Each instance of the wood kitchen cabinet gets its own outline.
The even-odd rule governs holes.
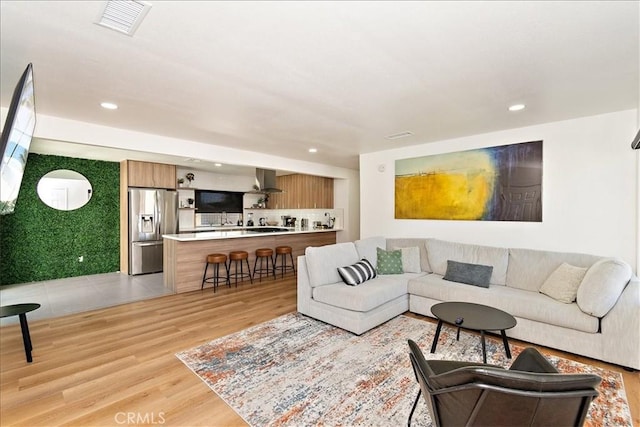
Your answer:
[[[151,188],[176,189],[176,166],[172,165],[139,161],[127,160],[122,163],[126,163],[127,179],[129,187],[144,187]]]
[[[290,174],[276,177],[276,186],[284,192],[282,193],[269,194],[268,208],[275,209],[332,209],[334,206],[334,183],[332,178],[300,174]]]

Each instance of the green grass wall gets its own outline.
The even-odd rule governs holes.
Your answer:
[[[0,216],[0,285],[4,285],[119,271],[119,163],[35,154],[31,153],[28,158],[22,183],[14,213]],[[92,184],[92,197],[86,205],[74,211],[60,211],[49,207],[39,199],[36,190],[39,179],[47,173],[57,169],[70,169],[84,175]],[[84,257],[83,263],[77,260],[80,256]]]

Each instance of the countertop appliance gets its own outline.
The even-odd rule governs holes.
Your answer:
[[[158,189],[130,188],[128,191],[129,211],[129,274],[133,275],[157,272],[163,271],[163,234],[176,234],[178,229],[178,217],[177,213],[178,201],[178,195],[176,191]]]

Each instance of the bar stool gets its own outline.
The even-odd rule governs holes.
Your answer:
[[[250,266],[248,260],[248,251],[233,251],[229,253],[229,280],[234,279],[237,288],[238,278],[242,281],[246,278],[250,279],[251,283],[253,283]],[[246,263],[248,272],[245,273],[243,269],[243,261]],[[235,272],[231,273],[231,267],[233,261],[234,271]],[[238,272],[238,263],[240,268],[240,272]]]
[[[253,278],[255,278],[256,273],[260,273],[259,274],[260,283],[262,278],[263,274],[267,274],[267,279],[272,274],[275,280],[275,275],[273,259],[273,250],[269,248],[260,248],[255,251],[256,260],[255,258],[253,273]],[[258,269],[258,260],[260,260],[260,266]],[[271,267],[269,267],[269,261],[271,261]],[[266,260],[266,267],[263,265]]]
[[[281,271],[281,277],[284,277],[285,272],[292,271],[295,276],[296,272],[294,262],[292,254],[292,248],[289,246],[279,246],[275,248],[274,274],[277,274],[277,270]],[[288,253],[292,265],[287,265],[287,255]],[[280,256],[281,265],[278,267],[278,257]]]
[[[226,263],[227,257],[225,254],[215,253],[207,256],[205,268],[202,281],[201,290],[204,288],[205,283],[212,283],[214,286],[214,292],[221,281],[224,281],[230,288],[229,273],[229,269]],[[207,277],[207,270],[209,265],[213,265],[213,276]],[[224,265],[226,273],[226,276],[220,276],[220,264]]]

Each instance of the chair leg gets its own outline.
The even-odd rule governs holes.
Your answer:
[[[421,395],[421,389],[420,389],[413,404],[408,420],[408,427],[412,426],[411,425],[411,422],[412,416],[417,406],[417,404]]]
[[[257,269],[257,265],[259,257],[260,259],[260,268],[262,268],[262,258],[257,256],[256,257],[254,263],[253,276],[255,276]],[[260,279],[261,281],[261,277],[260,275]]]
[[[248,271],[250,282],[252,285],[253,283],[253,279],[251,271],[249,261],[248,263],[248,259],[245,259]],[[241,264],[242,266],[242,263]]]
[[[230,289],[231,287],[231,283],[230,272],[231,262],[230,259],[227,265],[227,262],[224,263],[226,272],[226,283]]]
[[[290,256],[292,270],[294,274],[295,277],[296,273],[296,272],[294,260],[292,254],[292,253],[289,254]]]
[[[204,272],[201,286],[201,290],[203,290],[205,282],[206,276],[207,271],[209,263],[207,262],[205,266],[205,268]]]

